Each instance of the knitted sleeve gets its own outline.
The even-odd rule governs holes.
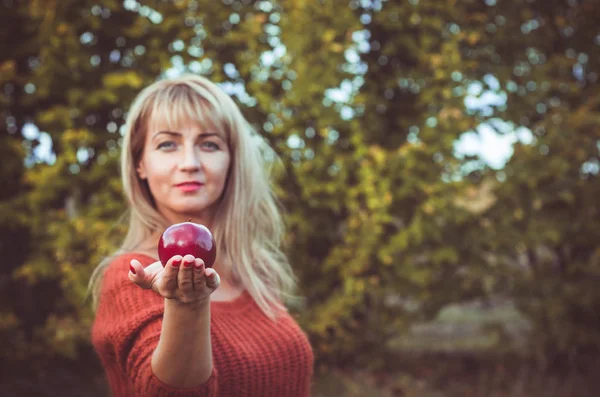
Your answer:
[[[151,358],[160,338],[164,306],[164,299],[151,290],[145,290],[131,282],[128,278],[130,259],[138,259],[145,267],[152,262],[151,258],[142,255],[126,254],[118,257],[110,264],[105,273],[97,313],[97,321],[103,321],[100,325],[104,338],[114,360],[113,364],[129,379],[136,396],[195,397],[201,396],[212,397],[217,396],[217,376],[215,368],[206,383],[197,387],[186,389],[175,388],[165,384],[154,375],[151,366]]]

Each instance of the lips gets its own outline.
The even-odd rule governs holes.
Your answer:
[[[198,191],[203,185],[202,183],[195,181],[187,181],[189,182],[184,182],[176,185],[177,188],[181,191],[185,193],[192,193]]]

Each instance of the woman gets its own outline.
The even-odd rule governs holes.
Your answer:
[[[90,280],[97,310],[91,338],[103,365],[113,397],[150,396],[306,396],[310,394],[313,353],[306,336],[285,309],[284,302],[294,285],[293,273],[280,248],[282,221],[265,173],[258,142],[233,100],[214,84],[201,77],[189,75],[175,79],[158,81],[141,92],[129,110],[123,139],[121,168],[124,188],[130,210],[128,233],[119,251],[98,266]],[[162,232],[169,225],[190,220],[210,227],[219,248],[214,268],[206,268],[202,260],[189,255],[172,257],[164,268],[158,260],[157,243]]]

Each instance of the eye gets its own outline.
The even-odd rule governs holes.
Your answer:
[[[204,148],[213,151],[219,150],[220,148],[218,144],[214,142],[210,141],[206,141],[201,144],[202,148]]]
[[[172,150],[176,148],[176,143],[173,141],[165,141],[158,144],[157,149],[162,150],[169,151],[167,150]]]

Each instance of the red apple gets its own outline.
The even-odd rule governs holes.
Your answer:
[[[184,256],[190,254],[197,258],[201,258],[204,262],[206,267],[212,267],[216,257],[216,243],[211,232],[206,226],[189,221],[171,225],[164,231],[160,238],[158,245],[158,249],[159,259],[164,267],[169,259],[176,255]]]

